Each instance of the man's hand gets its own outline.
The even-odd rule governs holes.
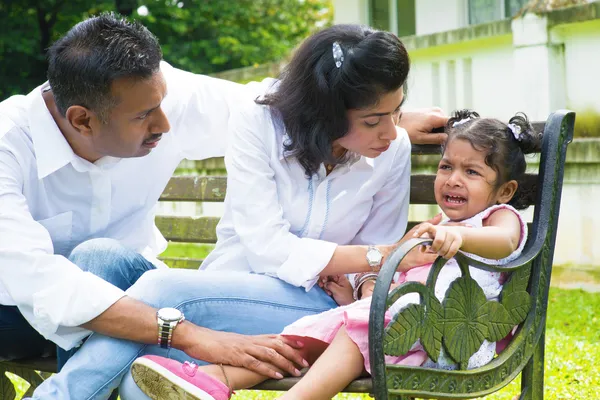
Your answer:
[[[269,335],[247,336],[233,333],[213,331],[184,322],[177,327],[175,331],[180,330],[180,336],[185,334],[189,343],[179,348],[191,357],[215,364],[224,364],[241,367],[248,369],[270,378],[279,379],[283,378],[282,372],[284,371],[294,376],[300,376],[299,368],[308,367],[308,363],[302,356],[298,350],[303,347],[303,343],[278,335]]]
[[[403,111],[398,125],[407,131],[412,144],[443,144],[448,136],[444,133],[430,133],[436,128],[444,127],[448,120],[448,118],[439,107],[434,107],[429,109],[422,109],[407,111]]]
[[[353,295],[353,289],[349,281],[345,275],[334,275],[336,276],[331,276],[320,278],[318,282],[319,286],[322,287],[325,292],[332,297],[333,297],[337,304],[341,306],[350,304],[354,302]]]

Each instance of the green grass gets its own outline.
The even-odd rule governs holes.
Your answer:
[[[160,257],[178,257],[185,258],[204,259],[208,254],[215,246],[211,244],[198,244],[180,243],[170,242],[167,249],[162,253],[161,252]]]
[[[549,300],[549,310],[547,326],[546,364],[545,369],[545,400],[560,400],[569,399],[578,400],[598,398],[600,389],[600,321],[598,314],[600,307],[600,293],[590,293],[579,290],[566,290],[551,288]],[[264,400],[277,398],[278,392],[239,391],[234,399],[247,400]],[[502,390],[485,398],[491,400],[511,400],[518,392],[520,383],[516,380]],[[371,399],[365,395],[340,394],[335,399]],[[21,394],[26,388],[25,384],[20,384]]]

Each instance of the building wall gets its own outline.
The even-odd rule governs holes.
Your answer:
[[[412,62],[408,85],[407,107],[420,107],[438,106],[449,112],[461,108],[472,108],[484,115],[493,115],[500,118],[508,118],[518,111],[514,106],[514,93],[511,94],[510,86],[514,76],[513,67],[512,48],[509,37],[502,40],[486,40],[475,46],[464,46],[425,52],[410,52]]]
[[[369,20],[368,9],[368,0],[333,0],[334,11],[334,24],[349,23],[368,24]]]
[[[596,20],[590,22],[560,26],[553,30],[553,40],[564,43],[566,86],[566,106],[577,111],[582,111],[590,109],[600,112],[600,80],[598,76],[600,68],[600,21]]]
[[[461,28],[468,25],[467,0],[416,0],[416,27],[417,35],[422,35]]]

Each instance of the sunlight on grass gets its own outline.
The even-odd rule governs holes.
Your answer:
[[[549,299],[549,311],[546,337],[545,400],[586,399],[597,399],[600,383],[600,321],[598,314],[600,307],[600,293],[590,293],[579,290],[566,290],[551,288]],[[234,398],[242,400],[265,400],[276,399],[280,392],[239,391]],[[517,379],[500,391],[487,397],[488,400],[511,400],[519,391],[520,379]],[[334,399],[370,399],[368,395],[348,394],[340,394]],[[21,381],[17,384],[20,395],[27,389],[27,384]]]

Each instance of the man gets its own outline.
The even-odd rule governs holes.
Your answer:
[[[156,38],[144,27],[106,13],[79,23],[49,49],[49,81],[25,96],[14,96],[0,104],[0,340],[0,359],[14,359],[50,353],[53,342],[65,350],[73,349],[93,331],[138,343],[161,344],[181,350],[192,358],[247,367],[270,377],[279,377],[279,369],[294,375],[303,361],[296,349],[301,345],[273,336],[245,336],[214,331],[206,328],[226,329],[235,322],[200,317],[195,318],[203,327],[178,319],[170,320],[151,306],[135,300],[135,293],[124,292],[146,271],[162,265],[155,257],[166,248],[166,242],[154,226],[152,210],[177,165],[183,158],[198,159],[224,155],[229,109],[239,101],[256,97],[265,87],[257,84],[243,86],[178,70],[161,61],[162,54]],[[428,113],[405,114],[403,118],[416,141],[440,141],[443,137],[425,133],[446,121],[438,110]],[[154,292],[177,290],[170,286],[157,288]],[[157,322],[163,330],[163,336],[157,337]],[[59,364],[64,363],[67,355],[59,353]],[[247,329],[239,328],[244,333],[253,333]]]

